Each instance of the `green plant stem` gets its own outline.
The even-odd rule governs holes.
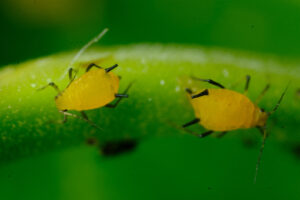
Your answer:
[[[167,122],[182,124],[194,118],[193,111],[187,100],[184,90],[184,77],[192,75],[203,78],[211,78],[227,86],[236,85],[235,89],[241,92],[245,82],[236,83],[248,74],[252,76],[249,88],[249,97],[254,100],[267,83],[271,83],[271,88],[260,104],[267,110],[271,110],[289,81],[292,81],[288,92],[279,109],[271,120],[272,132],[275,138],[286,141],[288,140],[299,141],[300,137],[296,134],[300,129],[297,124],[300,120],[300,115],[295,115],[300,109],[299,99],[295,98],[294,93],[299,85],[300,70],[295,65],[277,61],[272,57],[196,47],[168,45],[134,45],[104,48],[98,48],[84,53],[75,64],[74,68],[79,69],[79,73],[83,73],[85,64],[93,62],[98,62],[105,67],[117,63],[120,67],[113,72],[122,76],[120,91],[123,91],[130,82],[135,81],[129,92],[129,98],[121,102],[116,109],[103,108],[87,111],[88,118],[103,129],[98,130],[81,120],[71,117],[66,124],[52,123],[63,118],[55,107],[54,97],[56,93],[51,87],[41,91],[36,90],[51,81],[56,83],[62,90],[68,85],[68,78],[65,74],[68,65],[75,53],[64,53],[4,67],[0,71],[0,162],[14,159],[56,149],[83,143],[88,137],[97,137],[101,143],[112,140],[119,140],[127,138],[135,138],[142,139],[148,137],[170,135],[179,136],[184,133],[171,126]]]

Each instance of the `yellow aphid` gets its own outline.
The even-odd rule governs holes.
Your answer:
[[[195,112],[196,117],[200,119],[199,123],[208,130],[219,131],[228,131],[238,129],[245,129],[259,126],[264,128],[268,115],[264,112],[257,106],[246,96],[237,92],[231,90],[225,89],[206,89],[208,94],[199,98],[190,99]]]
[[[111,102],[117,97],[114,96],[118,93],[119,85],[119,78],[112,72],[107,72],[101,68],[99,69],[91,70],[87,72],[77,79],[71,82],[71,83],[55,100],[58,110],[75,110],[79,111],[93,109],[101,107],[106,105]]]
[[[64,120],[61,122],[65,123],[67,119],[67,116],[79,117],[76,115],[66,111],[73,110],[80,111],[82,115],[83,119],[92,125],[98,128],[95,124],[90,121],[84,111],[87,110],[99,108],[104,106],[112,108],[116,107],[122,98],[128,98],[127,92],[130,88],[131,84],[126,89],[123,94],[118,94],[119,86],[119,77],[114,74],[111,70],[115,69],[118,65],[116,64],[111,67],[104,69],[97,65],[93,63],[87,67],[86,71],[83,75],[76,79],[72,74],[74,69],[70,68],[69,73],[70,82],[66,89],[62,91],[59,90],[57,85],[52,82],[40,89],[43,89],[48,86],[51,86],[57,90],[58,94],[55,98],[56,107],[60,112],[64,114]],[[116,98],[120,98],[113,104],[109,104]],[[94,70],[89,70],[93,67],[98,67]]]
[[[67,116],[71,116],[83,119],[89,123],[93,126],[98,128],[94,123],[90,121],[84,111],[87,110],[99,108],[104,106],[112,108],[116,107],[122,98],[128,97],[127,92],[130,88],[131,84],[126,89],[123,94],[118,94],[119,86],[119,77],[115,75],[112,71],[114,69],[118,66],[117,64],[105,69],[93,63],[88,63],[88,66],[86,67],[86,71],[83,75],[76,79],[76,73],[73,77],[73,70],[72,66],[83,52],[91,45],[99,40],[109,29],[104,29],[104,30],[80,49],[80,50],[71,61],[69,65],[69,77],[70,81],[67,87],[61,92],[58,87],[55,83],[51,82],[47,85],[41,89],[51,86],[57,90],[58,94],[55,98],[56,107],[60,112],[64,114],[64,120],[61,122],[64,123],[67,121]],[[66,112],[70,110],[75,110],[81,112],[82,118],[74,114]],[[102,58],[97,60],[97,62],[108,60],[106,58]],[[119,98],[114,104],[110,104],[115,98]],[[93,70],[90,69],[93,67],[97,68]],[[86,66],[86,63],[81,65]]]
[[[198,123],[208,130],[208,131],[201,134],[195,133],[189,130],[185,129],[188,132],[203,138],[215,132],[221,132],[220,136],[224,136],[227,131],[239,129],[246,129],[255,127],[259,129],[263,135],[263,141],[257,163],[256,170],[255,181],[262,153],[267,135],[266,130],[266,123],[268,118],[278,107],[287,89],[282,94],[277,104],[271,112],[266,112],[258,107],[256,103],[254,103],[245,95],[248,89],[250,80],[250,76],[247,76],[247,80],[244,94],[243,94],[224,88],[224,86],[210,79],[201,79],[193,77],[193,79],[206,82],[207,82],[220,88],[216,89],[203,89],[200,91],[193,91],[188,88],[186,90],[195,113],[196,118],[182,126],[184,128],[194,124]],[[256,102],[258,102],[268,89],[270,85],[267,85]]]

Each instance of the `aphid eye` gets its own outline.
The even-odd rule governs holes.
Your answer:
[[[261,108],[261,110],[260,108],[261,112],[265,112],[265,109]]]

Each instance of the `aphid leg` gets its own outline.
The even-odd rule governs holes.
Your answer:
[[[119,98],[114,104],[109,104],[105,105],[105,107],[112,108],[118,107],[117,106],[121,100],[123,98]]]
[[[263,133],[263,139],[259,154],[256,165],[256,169],[254,179],[254,185],[256,182],[258,171],[259,168],[262,155],[265,144],[265,143],[267,136],[266,128],[265,127],[262,127],[258,129]]]
[[[69,83],[67,87],[69,87],[70,84],[74,81],[76,77],[77,71],[76,72],[73,68],[69,68],[68,72],[69,76]],[[75,73],[73,77],[73,70]]]
[[[128,98],[128,94],[115,94],[115,97],[118,98]]]
[[[68,72],[69,76],[70,83],[71,82],[76,78],[77,70],[76,72],[73,68],[69,68]],[[74,76],[73,77],[73,72],[75,72]]]
[[[186,132],[201,138],[203,138],[213,133],[213,131],[208,131],[200,134],[190,130],[186,129],[182,127],[178,127],[178,128],[183,130],[186,131]]]
[[[103,68],[99,66],[94,63],[91,63],[91,65],[90,63],[86,69],[86,73],[87,72],[93,67],[95,67],[100,69]]]
[[[190,130],[183,128],[182,127],[183,130],[189,133],[198,137],[203,138],[207,136],[208,136],[214,132],[215,131],[207,131],[203,133],[200,133],[200,134]]]
[[[207,82],[220,88],[224,89],[225,87],[219,83],[214,81],[215,80],[207,79],[203,79],[192,76],[191,78],[195,80],[206,82]]]
[[[246,78],[246,82],[244,90],[244,94],[247,94],[249,86],[250,80],[251,80],[251,76],[249,75],[247,75]]]
[[[90,120],[89,119],[87,115],[84,111],[79,112],[81,113],[83,120],[84,120],[90,124],[92,126],[98,129],[100,129],[100,127],[99,127],[94,123]]]
[[[255,127],[258,129],[262,137],[263,135],[264,137],[264,130],[265,128],[259,126]]]
[[[191,121],[186,123],[187,124],[182,125],[183,128],[193,125],[201,121],[200,120],[199,118],[196,118]]]
[[[128,98],[128,94],[115,94],[115,98],[116,96],[118,98],[116,102],[113,104],[107,104],[106,107],[111,108],[115,108],[123,98]]]
[[[225,131],[221,132],[221,133],[217,135],[217,138],[221,138],[225,136],[227,133],[227,131]]]
[[[59,112],[63,113],[65,118],[64,118],[66,121],[67,117],[67,116],[71,116],[75,118],[77,118],[83,120],[87,122],[92,126],[98,129],[102,129],[96,125],[91,121],[89,120],[86,114],[82,111],[81,112],[82,117],[79,116],[75,114],[67,112],[68,111],[61,111]]]
[[[117,66],[118,68],[118,64],[116,64],[110,67],[105,69],[105,70],[107,73],[116,68]]]
[[[58,87],[54,82],[51,82],[49,83],[45,86],[38,89],[38,91],[42,90],[48,87],[49,86],[53,87],[58,93],[59,95],[61,92]]]
[[[205,90],[195,95],[192,95],[191,97],[192,99],[197,98],[203,96],[209,95],[208,89],[205,89]]]
[[[267,84],[260,94],[257,98],[255,102],[257,105],[259,102],[265,94],[269,89],[270,88],[270,84]]]
[[[201,138],[205,137],[213,133],[213,131],[208,131],[201,134],[195,132],[187,129],[185,128],[187,127],[194,124],[199,122],[201,120],[197,118],[195,118],[195,119],[181,126],[179,126],[169,121],[166,122],[173,127],[175,127],[177,129],[182,130],[188,133]]]
[[[185,131],[194,135],[202,138],[207,136],[211,134],[212,133],[214,132],[212,131],[208,131],[201,134],[196,133],[187,129],[184,129],[187,127],[195,124],[201,121],[200,120],[199,118],[198,118],[196,118],[191,121],[183,125],[182,126],[183,130],[185,130]]]
[[[118,97],[117,101],[113,104],[108,104],[104,107],[112,108],[115,108],[120,102],[123,98],[128,98],[128,94],[127,93],[131,87],[133,83],[134,82],[131,82],[124,91],[123,94],[115,94],[115,97]]]
[[[208,131],[201,134],[196,135],[201,138],[203,138],[213,133],[213,131]]]

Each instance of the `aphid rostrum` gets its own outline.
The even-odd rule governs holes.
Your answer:
[[[184,128],[198,123],[208,130],[202,134],[198,134],[186,129],[185,130],[202,138],[207,136],[215,132],[221,132],[220,137],[225,135],[228,131],[240,129],[246,129],[255,127],[258,128],[263,135],[263,139],[256,167],[256,172],[254,182],[256,182],[256,177],[267,135],[266,128],[266,123],[269,116],[276,111],[286,92],[287,88],[285,89],[273,110],[269,112],[267,112],[257,106],[257,102],[259,101],[269,88],[268,84],[261,93],[255,104],[245,95],[248,90],[250,80],[250,76],[247,76],[244,95],[243,94],[227,89],[221,84],[210,79],[203,79],[192,77],[193,79],[206,82],[218,87],[218,89],[204,89],[201,91],[193,91],[187,87],[186,91],[195,113],[196,118],[182,126]]]

